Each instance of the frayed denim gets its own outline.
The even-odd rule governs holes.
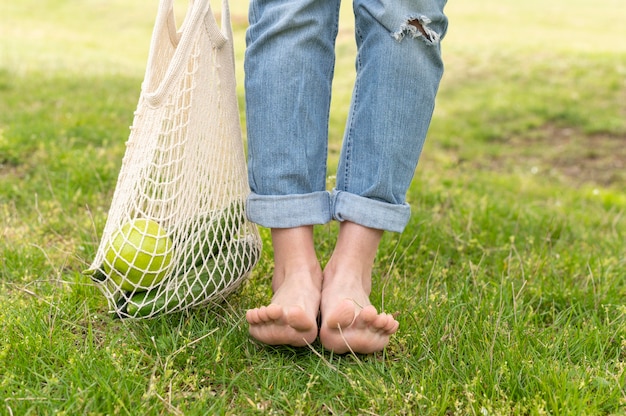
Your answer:
[[[247,202],[247,213],[250,220],[264,227],[283,228],[326,223],[332,220],[349,221],[373,228],[401,232],[409,220],[410,208],[405,199],[419,159],[434,108],[436,94],[443,71],[440,43],[447,29],[443,0],[354,0],[357,73],[337,171],[336,188],[330,191],[326,189],[329,113],[335,58],[335,41],[338,30],[340,0],[251,0],[245,62],[245,78],[249,182],[252,190]]]

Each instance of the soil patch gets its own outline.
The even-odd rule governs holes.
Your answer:
[[[503,145],[508,148],[488,162],[490,168],[494,170],[510,170],[513,166],[524,169],[528,169],[537,174],[548,173],[553,176],[558,176],[575,185],[580,185],[584,183],[593,183],[603,186],[615,186],[626,185],[626,135],[618,135],[597,133],[593,134],[587,134],[577,129],[548,125],[523,136],[508,138]],[[483,166],[484,160],[477,163]]]

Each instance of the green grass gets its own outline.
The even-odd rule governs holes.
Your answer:
[[[626,53],[618,0],[538,2],[479,0],[449,3],[450,31],[443,45],[447,68],[428,141],[408,197],[414,213],[405,233],[384,235],[375,272],[373,302],[389,312],[397,312],[401,327],[384,353],[368,356],[334,356],[315,343],[311,349],[268,348],[249,340],[242,311],[269,300],[272,264],[267,230],[261,230],[266,244],[262,260],[245,286],[220,306],[138,322],[117,321],[108,316],[105,298],[80,272],[92,259],[105,221],[143,75],[154,10],[150,2],[26,0],[2,5],[0,76],[0,412],[13,415],[73,414],[236,414],[605,415],[626,413]],[[343,8],[330,134],[330,160],[336,160],[352,84],[354,47],[348,3]],[[240,100],[246,2],[232,2],[236,33]],[[316,228],[320,259],[328,259],[336,232],[336,224]]]

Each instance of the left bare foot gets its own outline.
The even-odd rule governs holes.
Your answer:
[[[323,277],[320,310],[322,320],[319,335],[320,341],[325,348],[340,354],[348,352],[367,354],[383,350],[388,343],[391,335],[397,331],[399,324],[392,315],[379,313],[370,301],[372,267],[382,231],[364,227],[350,222],[343,222],[340,227],[340,231],[336,247],[323,273]]]
[[[375,307],[370,304],[369,300],[362,290],[356,290],[351,293],[344,292],[342,293],[331,285],[325,287],[322,294],[321,310],[322,322],[319,335],[322,346],[336,353],[341,354],[349,352],[368,354],[383,350],[388,343],[391,335],[397,331],[399,325],[392,315],[384,313],[378,313]],[[354,299],[355,294],[359,300]]]

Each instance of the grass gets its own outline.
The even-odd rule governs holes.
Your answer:
[[[249,340],[242,311],[270,299],[271,251],[268,243],[261,262],[244,287],[219,306],[138,322],[112,320],[101,292],[79,273],[93,257],[110,203],[143,73],[154,10],[149,2],[70,2],[29,0],[3,5],[0,76],[0,362],[0,413],[16,415],[63,414],[242,414],[605,415],[626,413],[626,201],[624,164],[626,160],[626,54],[616,0],[552,2],[476,1],[449,3],[451,27],[443,46],[447,67],[427,145],[408,196],[414,213],[405,234],[385,234],[379,253],[373,297],[376,306],[398,313],[401,329],[384,352],[371,356],[333,356],[316,344],[309,349],[267,348]],[[349,11],[344,6],[338,43],[337,78],[332,110],[330,160],[337,157],[353,73],[353,47]],[[238,64],[242,64],[245,2],[233,2]],[[331,253],[336,224],[316,228],[321,260]]]

